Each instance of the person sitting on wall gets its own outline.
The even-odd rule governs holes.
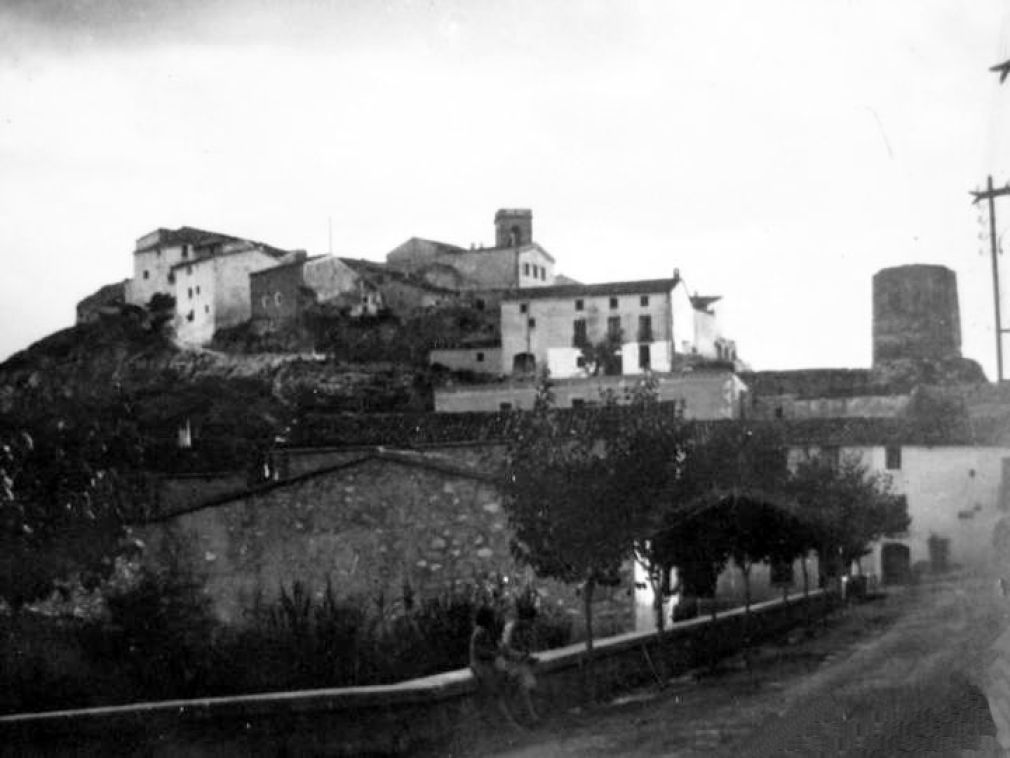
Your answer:
[[[511,684],[517,689],[532,723],[536,724],[541,720],[532,703],[531,692],[537,685],[533,669],[538,659],[532,654],[535,649],[535,634],[534,623],[537,613],[534,600],[528,596],[521,596],[515,599],[511,617],[504,627],[501,643],[501,650],[505,663],[505,668]]]
[[[500,713],[507,723],[517,728],[521,728],[509,709],[505,699],[505,689],[508,682],[505,659],[498,643],[496,633],[496,616],[494,610],[485,604],[478,609],[475,619],[475,626],[470,640],[469,653],[470,667],[478,683],[478,690],[483,698],[493,698]]]

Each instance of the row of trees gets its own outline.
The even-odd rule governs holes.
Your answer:
[[[739,423],[690,424],[658,407],[656,387],[648,378],[619,406],[614,395],[605,396],[599,410],[574,416],[557,412],[548,378],[543,378],[534,410],[523,418],[509,448],[506,504],[514,534],[513,553],[540,575],[583,586],[588,653],[593,649],[592,606],[595,587],[618,582],[622,566],[631,558],[643,563],[655,591],[657,628],[663,628],[662,600],[670,570],[677,569],[682,597],[714,597],[717,577],[731,561],[742,573],[749,608],[751,567],[757,563],[786,566],[814,551],[824,576],[839,576],[879,538],[903,532],[910,523],[904,498],[891,494],[888,479],[871,473],[857,460],[835,461],[823,456],[809,456],[790,468],[786,444],[773,428]]]

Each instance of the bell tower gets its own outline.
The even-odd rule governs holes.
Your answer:
[[[499,209],[495,215],[495,247],[515,247],[532,243],[532,213],[530,209]]]

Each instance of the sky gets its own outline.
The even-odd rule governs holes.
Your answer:
[[[944,264],[958,274],[964,352],[995,378],[992,283],[986,222],[967,194],[992,175],[999,186],[1010,180],[1010,81],[1001,87],[988,67],[1010,57],[1010,6],[1000,0],[781,0],[616,2],[269,0],[4,0],[0,16],[0,360],[73,321],[76,302],[100,286],[131,276],[134,240],[158,227],[194,226],[293,248],[375,259],[414,235],[458,244],[493,243],[493,212],[507,206],[533,209],[534,238],[556,258],[558,271],[585,282],[667,277],[677,268],[693,293],[722,296],[724,330],[753,369],[868,367],[871,361],[871,279],[880,268],[913,263]],[[997,234],[1010,230],[1010,197],[997,205]]]

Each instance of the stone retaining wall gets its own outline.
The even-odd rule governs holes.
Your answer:
[[[478,699],[472,674],[464,669],[392,685],[264,694],[235,697],[136,704],[127,706],[0,717],[0,754],[151,755],[356,755],[405,753],[422,747],[448,744],[456,733],[474,723]],[[671,677],[738,650],[744,637],[754,642],[775,637],[807,620],[825,615],[836,605],[836,597],[816,590],[809,597],[770,601],[753,607],[748,619],[740,608],[713,619],[696,619],[674,625],[659,641],[655,633],[630,633],[597,641],[595,667],[597,693],[605,694],[652,681],[654,667],[662,665]],[[556,712],[585,700],[582,644],[540,654],[538,699],[544,712]]]

